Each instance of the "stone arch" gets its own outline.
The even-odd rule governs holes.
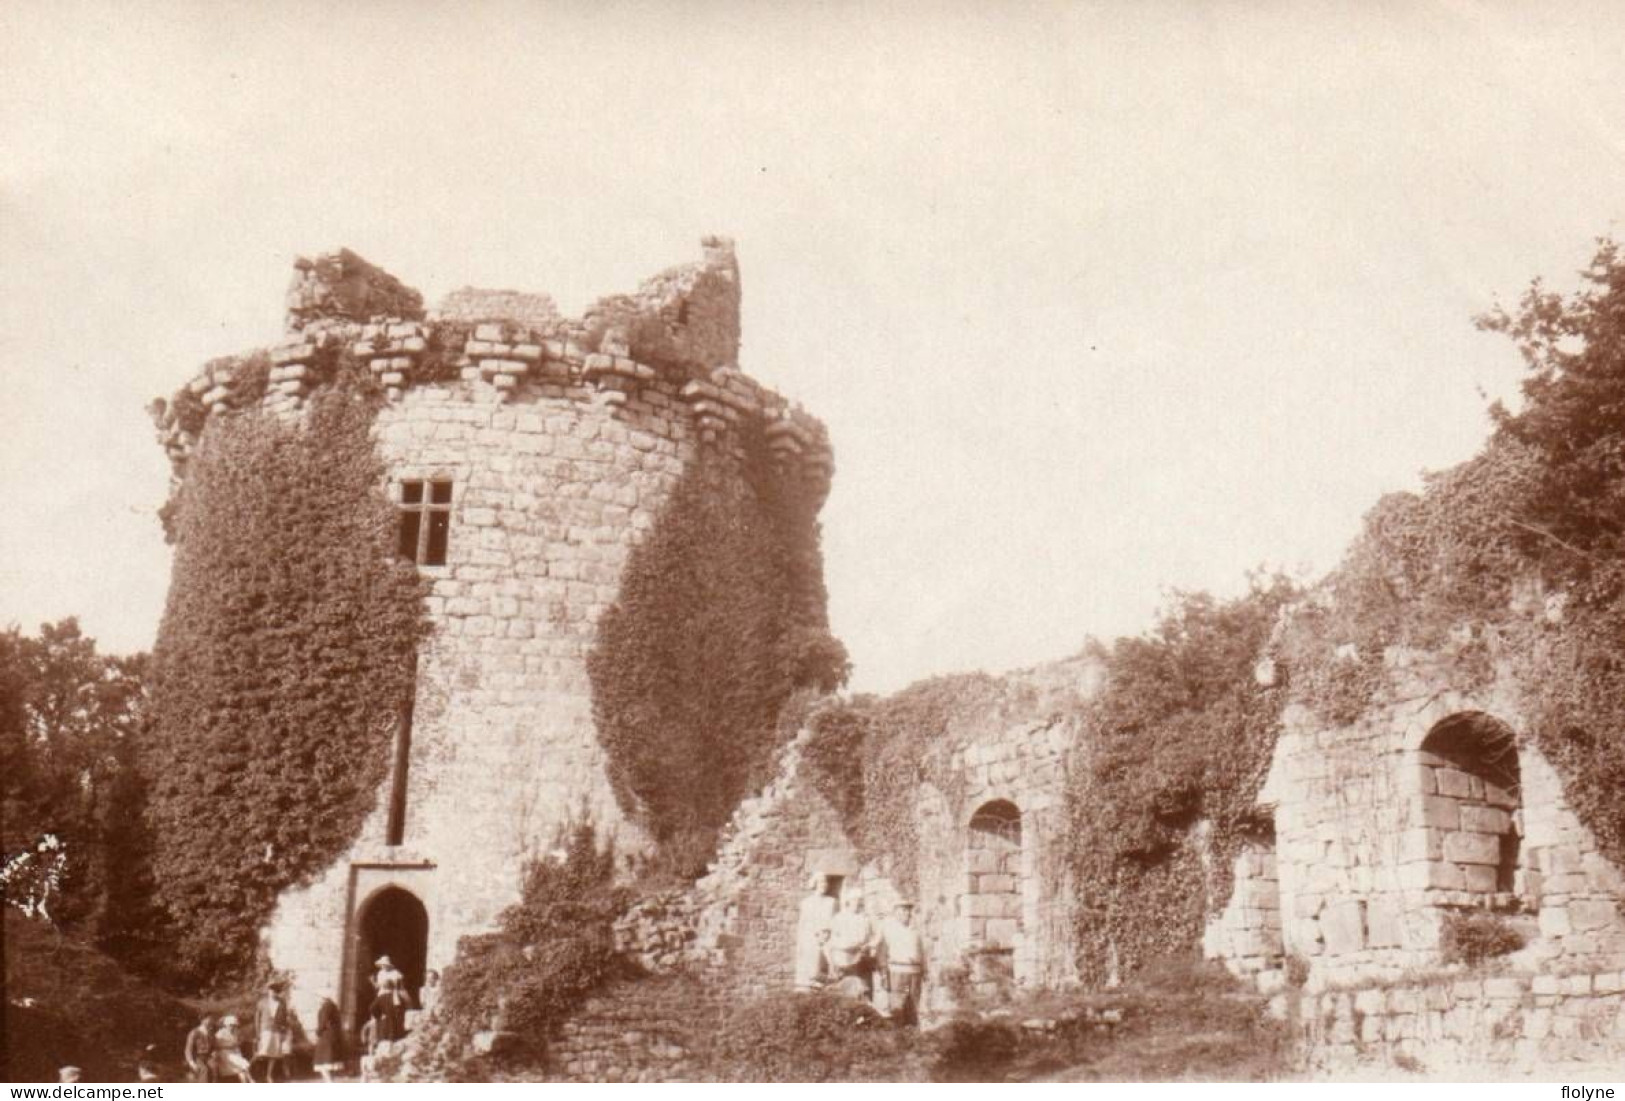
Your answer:
[[[1458,711],[1438,721],[1426,733],[1418,751],[1418,777],[1423,803],[1423,820],[1427,833],[1426,853],[1431,866],[1427,885],[1461,896],[1440,899],[1444,903],[1493,904],[1524,889],[1521,861],[1521,773],[1514,731],[1505,723],[1482,711]]]
[[[387,884],[370,893],[356,908],[354,921],[356,950],[353,965],[352,988],[354,992],[355,1024],[358,1029],[366,1018],[374,993],[372,982],[375,961],[386,954],[403,974],[406,988],[416,1006],[426,970],[429,923],[427,909],[414,892],[396,884]]]
[[[966,882],[960,908],[967,921],[966,942],[978,964],[978,981],[993,983],[1014,979],[1014,949],[1022,931],[1024,865],[1022,839],[1022,817],[1019,807],[1009,800],[999,799],[982,803],[970,817],[966,833]]]

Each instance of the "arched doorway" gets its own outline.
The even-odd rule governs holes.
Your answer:
[[[409,891],[395,885],[378,890],[364,901],[357,913],[355,969],[352,986],[355,991],[355,1024],[358,1029],[365,1020],[375,993],[372,984],[375,960],[387,955],[404,976],[406,987],[416,1005],[425,974],[428,928],[428,915],[423,903]]]
[[[975,985],[991,989],[1015,980],[1014,948],[1022,930],[1022,829],[1020,808],[1006,800],[995,800],[981,805],[970,818],[966,841],[967,890],[961,901],[961,912],[968,918],[967,940],[975,966]]]

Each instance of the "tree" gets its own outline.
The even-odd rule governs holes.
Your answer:
[[[1625,636],[1625,259],[1617,242],[1604,238],[1582,276],[1582,288],[1566,299],[1534,281],[1513,312],[1498,308],[1477,320],[1482,329],[1504,333],[1516,343],[1528,367],[1520,410],[1494,407],[1498,436],[1519,442],[1538,455],[1538,482],[1522,501],[1512,524],[1539,537],[1530,547],[1530,567],[1565,602],[1560,627],[1542,641],[1539,660],[1527,677],[1534,735],[1564,780],[1566,796],[1612,860],[1625,862],[1625,805],[1618,796],[1625,783],[1625,663],[1619,660],[1619,640]]]
[[[65,857],[61,900],[50,908],[54,921],[78,928],[105,946],[133,935],[132,920],[138,912],[143,863],[139,816],[141,777],[136,761],[147,701],[146,654],[125,657],[101,655],[73,617],[41,627],[38,637],[24,636],[16,627],[0,634],[0,751],[3,822],[0,837],[7,854],[34,850],[46,835],[58,838]]]
[[[1504,333],[1516,343],[1530,371],[1522,384],[1524,403],[1515,414],[1497,402],[1492,411],[1499,433],[1533,448],[1542,460],[1542,484],[1527,504],[1549,542],[1557,569],[1571,575],[1589,572],[1589,565],[1618,557],[1625,525],[1625,258],[1614,241],[1602,238],[1590,264],[1581,274],[1583,287],[1567,299],[1546,290],[1537,278],[1523,296],[1515,313],[1499,308],[1477,319],[1481,329]]]

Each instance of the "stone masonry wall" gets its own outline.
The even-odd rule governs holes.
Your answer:
[[[976,980],[986,939],[973,938],[973,923],[988,920],[977,899],[981,882],[990,875],[1013,902],[1012,913],[996,915],[1011,925],[1008,956],[1017,985],[1056,987],[1075,981],[1069,886],[1062,857],[1064,761],[1073,748],[1072,727],[1030,715],[1047,714],[1054,697],[1048,686],[1030,695],[1022,715],[961,716],[955,726],[968,732],[952,760],[953,792],[922,781],[915,803],[918,890],[910,893],[927,956],[926,1009],[937,1013],[951,1008],[946,975],[963,967]],[[863,892],[866,911],[879,920],[904,896],[894,879],[892,854],[860,854],[845,832],[838,814],[802,773],[800,747],[808,735],[805,731],[786,750],[778,778],[736,812],[710,870],[692,889],[651,900],[629,915],[619,930],[622,946],[654,971],[693,965],[708,969],[711,981],[745,999],[791,988],[795,926],[810,874],[835,875]],[[1009,870],[990,872],[980,868],[968,825],[978,808],[997,799],[1014,803],[1021,812],[1021,847]],[[1066,692],[1092,692],[1097,670],[1060,662],[1033,675],[1055,677]]]
[[[1560,975],[1505,974],[1446,976],[1395,985],[1324,991],[1304,998],[1299,1011],[1307,1062],[1317,1073],[1339,1075],[1376,1065],[1440,1075],[1503,1076],[1510,1068],[1542,1069],[1550,1075],[1569,1063],[1581,1074],[1601,1068],[1618,1068],[1625,1060],[1625,978],[1618,972],[1577,971]]]
[[[548,1080],[586,1082],[656,1082],[693,1081],[702,1076],[701,1051],[732,1007],[725,995],[691,974],[679,973],[622,983],[596,994],[566,1023],[547,1047],[546,1065]]]
[[[460,936],[486,929],[517,895],[525,862],[550,848],[564,819],[585,808],[626,852],[643,843],[614,803],[593,725],[586,663],[599,619],[614,601],[629,552],[653,525],[674,484],[702,447],[740,456],[732,428],[746,418],[762,419],[779,473],[827,492],[832,464],[823,426],[740,373],[732,361],[737,352],[737,269],[730,243],[708,238],[705,261],[660,275],[610,310],[599,304],[583,321],[560,319],[545,296],[465,290],[452,295],[443,314],[412,315],[415,293],[349,253],[302,263],[290,295],[289,338],[271,351],[268,386],[235,361],[215,361],[182,394],[206,414],[301,416],[307,396],[348,359],[368,373],[384,397],[374,431],[396,501],[403,481],[443,479],[453,484],[447,562],[419,567],[432,583],[426,607],[434,632],[420,652],[406,772],[404,831],[396,845],[386,833],[392,776],[351,851],[313,882],[286,891],[263,937],[274,967],[293,973],[295,1009],[309,1022],[321,997],[341,997],[348,1016],[356,999],[357,919],[373,892],[396,885],[418,896],[429,916],[428,968],[445,968]],[[160,433],[179,478],[201,431],[180,399],[159,410]],[[404,306],[397,316],[367,316],[380,301]]]
[[[1235,975],[1252,978],[1264,993],[1273,993],[1285,985],[1280,885],[1278,879],[1276,853],[1273,843],[1259,843],[1248,846],[1235,856],[1232,868],[1232,891],[1222,910],[1208,922],[1204,937],[1204,956],[1223,959]]]
[[[1394,650],[1387,656],[1394,692],[1348,728],[1327,729],[1303,706],[1289,706],[1260,803],[1275,810],[1276,842],[1274,911],[1280,914],[1280,951],[1306,964],[1308,989],[1402,981],[1406,975],[1441,967],[1441,934],[1451,914],[1493,912],[1530,938],[1506,963],[1515,973],[1539,977],[1578,971],[1607,974],[1625,964],[1625,878],[1598,852],[1596,842],[1566,803],[1561,780],[1528,739],[1516,739],[1521,787],[1507,792],[1422,747],[1430,732],[1467,721],[1499,724],[1515,735],[1523,720],[1509,679],[1502,677],[1474,692],[1452,689],[1448,655]],[[1258,965],[1274,933],[1265,920],[1271,881],[1260,866],[1237,878],[1237,896],[1208,930],[1206,950],[1240,973],[1258,973],[1271,990],[1280,986],[1280,976]],[[1517,850],[1510,883],[1497,882],[1497,863]],[[1250,929],[1239,915],[1245,910],[1259,918]]]

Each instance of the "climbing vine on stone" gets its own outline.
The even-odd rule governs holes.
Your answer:
[[[1078,890],[1076,927],[1080,972],[1087,982],[1103,982],[1115,971],[1126,976],[1153,959],[1196,952],[1207,912],[1228,900],[1230,867],[1242,844],[1268,827],[1253,810],[1279,730],[1283,691],[1260,684],[1254,672],[1281,609],[1298,593],[1284,577],[1259,575],[1245,596],[1225,602],[1204,593],[1178,595],[1148,636],[1120,640],[1098,651],[1108,673],[1101,691],[1082,710],[1079,758],[1068,781],[1068,858]]]
[[[180,935],[176,968],[193,982],[213,982],[239,974],[253,964],[258,927],[267,919],[278,893],[328,865],[354,840],[384,778],[395,721],[412,685],[413,656],[426,630],[422,584],[414,568],[392,559],[393,511],[384,494],[384,471],[369,435],[375,408],[347,384],[319,389],[300,424],[252,412],[222,414],[209,421],[171,515],[176,549],[172,584],[154,655],[149,814],[158,845],[154,858],[158,896]]]
[[[821,500],[795,476],[776,471],[759,423],[740,425],[743,458],[715,449],[702,450],[674,489],[650,534],[629,557],[618,598],[601,620],[597,644],[588,659],[597,732],[606,753],[608,774],[622,808],[643,822],[666,851],[688,853],[686,873],[699,872],[719,830],[742,798],[766,779],[785,734],[778,720],[782,708],[798,688],[833,689],[846,680],[846,651],[827,631],[816,512]]]
[[[1448,471],[1427,476],[1421,494],[1392,494],[1378,503],[1341,566],[1290,617],[1275,646],[1292,684],[1292,696],[1330,725],[1349,724],[1392,688],[1386,662],[1399,650],[1423,651],[1447,665],[1452,686],[1469,690],[1504,675],[1523,698],[1527,731],[1563,778],[1566,797],[1612,859],[1625,864],[1625,805],[1617,796],[1625,785],[1625,666],[1617,656],[1625,628],[1625,354],[1625,261],[1614,242],[1602,241],[1577,293],[1565,299],[1534,283],[1513,312],[1500,308],[1479,319],[1480,327],[1514,340],[1528,365],[1521,409],[1491,408],[1496,429],[1478,455]]]
[[[1007,713],[1018,713],[1031,702],[1032,689],[1013,680],[976,673],[933,678],[910,686],[891,697],[858,696],[848,701],[833,701],[817,710],[810,719],[812,733],[801,753],[812,784],[840,813],[845,831],[866,860],[886,856],[889,877],[905,892],[916,891],[920,843],[914,815],[921,784],[934,785],[954,806],[961,802],[962,779],[952,764],[954,752]]]

